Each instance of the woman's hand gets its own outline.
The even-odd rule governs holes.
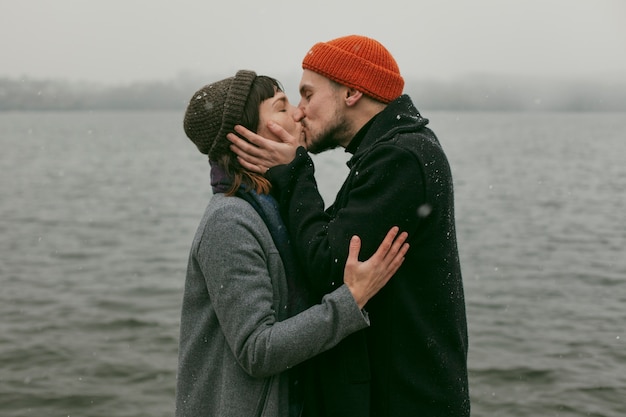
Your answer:
[[[353,236],[350,242],[348,256],[344,270],[344,282],[350,290],[358,306],[362,309],[365,305],[390,279],[400,267],[409,248],[409,244],[405,242],[408,237],[407,233],[403,232],[399,235],[399,227],[393,227],[388,233],[376,252],[367,261],[361,262],[357,259],[362,245],[359,236]]]

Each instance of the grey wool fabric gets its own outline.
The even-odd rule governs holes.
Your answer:
[[[209,203],[193,240],[185,285],[181,321],[176,406],[176,417],[237,417],[246,416],[289,417],[288,375],[284,371],[334,346],[347,335],[367,327],[370,323],[358,307],[345,284],[326,296],[320,303],[291,318],[287,317],[286,308],[288,298],[285,271],[279,253],[265,224],[252,206],[241,198],[215,194]]]
[[[256,72],[245,70],[240,70],[232,77],[204,86],[194,94],[190,100],[183,124],[185,133],[197,147],[201,153],[208,155],[210,160],[218,160],[218,157],[228,152],[230,142],[226,139],[226,135],[233,130],[235,125],[241,121],[245,105],[252,85],[256,77]]]

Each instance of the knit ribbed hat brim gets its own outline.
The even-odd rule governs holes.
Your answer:
[[[402,94],[404,86],[404,80],[401,75],[396,61],[386,48],[376,40],[358,35],[352,35],[316,44],[308,51],[302,62],[302,68],[310,70],[320,74],[343,85],[356,89],[377,100],[387,103],[397,98]]]
[[[183,124],[186,135],[197,147],[200,152],[208,155],[210,160],[216,161],[229,151],[230,142],[226,138],[227,134],[234,131],[234,125],[241,123],[246,102],[252,85],[256,77],[256,72],[245,70],[239,70],[235,76],[204,86],[193,95],[189,102],[185,115]]]

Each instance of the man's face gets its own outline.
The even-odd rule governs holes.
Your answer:
[[[341,95],[344,88],[331,82],[328,78],[309,70],[304,70],[299,87],[301,98],[298,108],[299,112],[299,118],[304,127],[306,146],[308,151],[315,154],[341,146],[347,146],[351,138],[349,128],[343,113],[344,104]]]
[[[279,139],[268,129],[267,124],[270,120],[281,126],[290,134],[302,142],[303,130],[302,124],[296,120],[296,115],[297,109],[289,102],[285,93],[281,91],[277,91],[273,97],[265,100],[260,104],[259,111],[259,125],[257,128],[257,133],[262,136],[279,142]]]

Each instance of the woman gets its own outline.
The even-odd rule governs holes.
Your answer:
[[[357,261],[360,243],[357,237],[352,238],[344,275],[344,285],[311,307],[301,281],[302,274],[290,251],[287,233],[270,192],[270,183],[264,177],[242,169],[225,135],[232,132],[235,124],[241,124],[264,135],[271,136],[266,126],[269,121],[277,122],[292,134],[302,137],[302,127],[293,117],[295,111],[276,80],[247,71],[240,71],[234,76],[203,87],[191,99],[185,115],[184,126],[186,134],[210,160],[213,194],[195,235],[189,259],[182,310],[176,407],[176,416],[281,416],[298,415],[300,406],[295,389],[297,375],[285,371],[335,345],[346,336],[369,325],[362,309],[367,302],[388,280],[401,264],[408,248],[405,232],[396,239],[397,227],[391,230],[376,253],[366,262]]]

